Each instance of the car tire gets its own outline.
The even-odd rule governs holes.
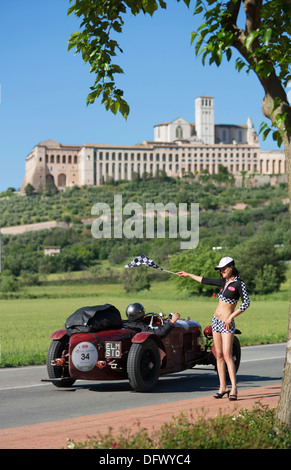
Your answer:
[[[241,348],[239,339],[235,336],[234,337],[234,338],[232,350],[232,355],[234,362],[236,370],[236,372],[238,371],[240,363],[241,357]]]
[[[64,372],[66,376],[62,378],[63,372],[63,367],[59,367],[52,365],[52,361],[57,358],[61,356],[64,350],[68,350],[69,346],[67,337],[64,337],[60,340],[54,340],[50,345],[47,355],[47,369],[48,375],[52,382],[56,387],[70,387],[76,381],[69,376],[68,366],[65,367]]]
[[[149,339],[143,343],[133,343],[129,352],[127,363],[127,371],[130,384],[134,391],[139,392],[148,392],[152,390],[158,381],[160,373],[160,355],[158,347],[154,340]]]

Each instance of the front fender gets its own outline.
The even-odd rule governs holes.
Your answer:
[[[157,343],[158,347],[159,347],[164,350],[165,350],[165,348],[163,342],[161,338],[155,334],[151,332],[140,332],[135,335],[134,336],[131,341],[134,343],[142,343],[146,341],[149,337]]]
[[[62,329],[55,331],[50,337],[51,340],[59,340],[63,338],[63,337],[67,335],[67,333],[65,329]]]
[[[134,343],[142,343],[147,340],[150,336],[153,336],[153,333],[149,332],[139,332],[134,335],[131,341]]]
[[[131,339],[132,343],[143,343],[149,339],[147,338],[151,338],[157,345],[159,349],[161,359],[161,363],[166,356],[166,352],[165,347],[161,338],[155,334],[150,332],[139,332]]]

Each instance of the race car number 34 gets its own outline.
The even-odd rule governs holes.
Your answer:
[[[98,353],[96,348],[93,343],[87,342],[82,342],[77,344],[74,349],[72,353],[72,361],[75,367],[79,370],[84,372],[89,371],[94,368],[98,359]]]

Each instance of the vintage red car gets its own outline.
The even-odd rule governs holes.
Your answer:
[[[133,329],[125,327],[125,323],[123,320],[120,327],[95,331],[74,333],[69,336],[66,329],[61,329],[53,333],[50,338],[52,341],[47,354],[47,367],[49,379],[56,387],[69,387],[77,380],[107,381],[128,379],[133,390],[139,392],[147,392],[153,389],[161,375],[182,371],[201,365],[213,365],[216,369],[216,353],[213,345],[212,330],[211,326],[207,326],[203,332],[199,323],[190,319],[176,321],[175,326],[165,338],[160,338],[155,332],[155,328],[164,323],[170,321],[169,316],[166,320],[162,313],[149,313],[144,318],[153,328],[152,332],[137,332]],[[233,356],[237,371],[240,363],[241,351],[239,339],[235,335],[233,346]],[[236,334],[240,334],[240,330],[236,330]]]

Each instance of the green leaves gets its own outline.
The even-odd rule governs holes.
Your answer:
[[[97,98],[102,94],[102,103],[105,107],[106,110],[109,110],[115,114],[119,111],[126,120],[129,113],[129,106],[127,102],[123,98],[123,91],[116,88],[114,82],[110,82],[101,84],[96,81],[94,85],[91,88],[91,93],[87,97],[87,106],[94,103]]]
[[[253,31],[246,37],[245,42],[245,46],[248,51],[250,50],[254,40],[258,37],[260,33],[259,30],[254,30],[256,31]]]
[[[269,28],[263,32],[262,37],[263,42],[265,46],[269,45],[269,44],[272,34],[273,31],[272,28]]]
[[[136,15],[142,12],[151,16],[159,8],[166,9],[167,3],[163,0],[75,0],[69,0],[71,4],[68,10],[68,15],[72,14],[81,19],[80,27],[80,31],[72,33],[68,42],[68,50],[75,49],[75,54],[80,53],[84,62],[90,64],[90,72],[96,76],[94,85],[90,87],[91,91],[87,97],[87,105],[94,103],[99,97],[106,110],[110,110],[115,114],[119,111],[126,120],[129,113],[129,106],[123,97],[123,92],[116,86],[116,78],[119,74],[123,74],[122,68],[118,65],[112,62],[113,58],[122,51],[117,41],[113,39],[113,35],[122,33],[124,23],[123,18],[128,10],[132,15]],[[183,0],[188,7],[191,0]]]
[[[201,54],[203,65],[208,58],[210,64],[214,63],[220,67],[224,55],[228,61],[232,58],[232,49],[235,48],[239,52],[240,56],[236,58],[235,66],[239,73],[244,68],[248,73],[253,70],[261,82],[269,99],[274,101],[274,107],[271,116],[268,111],[264,114],[271,119],[272,123],[271,127],[264,123],[261,124],[261,131],[264,141],[271,132],[274,140],[281,146],[283,141],[283,136],[286,131],[291,133],[290,107],[287,103],[287,98],[283,98],[285,94],[284,88],[290,79],[291,49],[291,29],[290,25],[291,9],[291,3],[284,0],[270,0],[261,4],[247,0],[231,0],[227,1],[217,0],[197,0],[194,9],[194,15],[203,14],[203,20],[199,28],[191,34],[191,43],[195,43],[195,55]],[[238,14],[243,5],[246,15],[245,29],[240,29],[237,24]],[[284,110],[278,107],[275,96],[278,96],[284,100]]]
[[[195,55],[202,55],[202,63],[221,65],[224,56],[230,62],[234,47],[241,56],[236,58],[235,67],[239,72],[244,68],[247,72],[254,71],[262,84],[275,76],[281,86],[280,95],[284,94],[283,86],[290,81],[291,47],[291,28],[290,24],[291,10],[291,3],[284,0],[270,0],[261,2],[252,2],[248,0],[195,0],[194,15],[202,15],[202,23],[191,35],[191,43],[195,45]],[[118,75],[123,73],[122,68],[113,61],[117,54],[122,52],[116,37],[123,32],[124,18],[127,13],[134,15],[141,13],[152,15],[160,8],[164,9],[168,6],[166,0],[69,0],[71,5],[67,12],[81,19],[80,31],[72,33],[68,42],[68,50],[75,49],[75,54],[80,53],[85,63],[90,63],[90,73],[95,74],[95,82],[87,98],[87,105],[92,104],[99,98],[106,109],[115,113],[120,112],[126,120],[129,112],[129,107],[116,83]],[[273,124],[277,129],[272,136],[282,143],[282,133],[288,128],[286,124],[289,118],[283,113],[277,112]],[[240,29],[237,24],[239,11],[244,8],[246,15],[245,29]],[[261,130],[265,139],[270,131],[265,127]],[[191,0],[176,0],[182,2],[189,7]],[[271,96],[276,96],[277,90]]]
[[[204,20],[198,29],[191,34],[191,44],[196,40],[195,51],[196,55],[202,54],[202,62],[204,66],[207,56],[209,59],[209,64],[215,63],[218,66],[220,66],[224,55],[228,61],[231,59],[232,55],[231,47],[233,46],[235,39],[235,35],[229,28],[227,24],[227,20],[229,16],[227,5],[215,0],[206,0],[209,7],[215,4],[215,7],[207,9],[201,0],[197,0],[195,5],[194,12],[195,15],[203,12]]]
[[[68,9],[68,14],[73,14],[82,19],[80,26],[82,31],[72,33],[68,42],[68,50],[75,49],[75,54],[81,53],[84,62],[90,64],[90,73],[95,74],[95,80],[94,85],[90,87],[91,91],[88,95],[86,100],[87,106],[94,103],[96,99],[100,97],[105,109],[111,111],[115,114],[119,111],[126,120],[129,113],[129,107],[123,96],[123,92],[116,86],[116,76],[123,73],[122,69],[119,65],[112,63],[112,59],[117,55],[117,53],[122,51],[117,41],[111,36],[122,32],[123,22],[122,16],[126,10],[124,3],[116,0],[107,1],[97,0],[93,1],[85,0],[78,0]],[[152,12],[157,6],[154,0],[140,2],[128,2],[131,10],[135,9],[143,4]]]
[[[263,140],[265,140],[274,127],[275,130],[272,133],[272,137],[274,141],[277,141],[279,148],[283,142],[283,136],[286,131],[290,132],[290,127],[288,119],[288,113],[287,109],[288,105],[282,101],[282,99],[276,96],[274,100],[273,108],[270,114],[270,119],[272,119],[272,127],[269,127],[266,123],[262,122],[260,128],[259,133],[262,133]]]
[[[261,122],[260,126],[259,133],[262,134],[262,139],[265,140],[266,140],[266,139],[269,134],[271,130],[271,128],[269,127],[267,123],[263,122]]]
[[[270,128],[266,122],[261,122],[259,133],[262,134],[262,139],[265,141],[268,136],[271,131],[273,140],[277,142],[277,143],[280,148],[283,142],[283,135],[285,131],[285,126],[286,114],[282,115],[278,114],[275,121]],[[275,128],[276,129],[272,131],[272,127]]]
[[[143,8],[144,12],[148,13],[151,17],[154,13],[158,8],[158,6],[155,0],[145,0],[141,3],[143,4]]]

